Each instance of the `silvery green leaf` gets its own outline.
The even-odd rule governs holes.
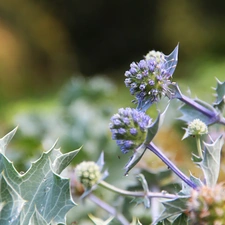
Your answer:
[[[134,216],[130,225],[142,225],[142,223],[135,217]]]
[[[186,214],[183,213],[181,214],[170,224],[175,225],[189,225],[189,220]]]
[[[138,101],[137,109],[141,111],[146,112],[149,107],[150,109],[150,106],[154,103],[151,98],[147,95],[147,96],[144,97],[144,99]]]
[[[157,225],[172,225],[171,222],[170,222],[166,219],[164,219],[164,220],[157,223]]]
[[[202,158],[197,155],[193,153],[192,154],[192,160],[196,165],[200,165],[199,164],[202,160]]]
[[[48,225],[48,224],[42,216],[35,207],[35,210],[29,221],[29,224],[27,225],[35,225],[33,224],[38,225]]]
[[[165,61],[166,59],[165,65],[165,69],[170,76],[172,76],[176,68],[178,60],[178,57],[179,43],[175,48],[169,55],[165,55]]]
[[[204,186],[204,183],[198,178],[197,178],[191,174],[190,176],[190,180],[194,182],[198,187],[200,187]]]
[[[110,216],[112,217],[110,217],[106,220],[105,221],[96,217],[94,217],[94,216],[90,214],[88,215],[91,220],[93,221],[95,225],[106,225],[110,224],[110,223],[113,219],[115,217]]]
[[[0,153],[5,154],[5,151],[7,146],[15,134],[17,130],[17,127],[15,128],[10,132],[4,136],[4,137],[0,139]]]
[[[0,176],[0,202],[2,203],[1,206],[2,207],[0,215],[0,224],[4,224],[19,225],[19,220],[21,215],[22,209],[23,209],[26,202],[26,200],[21,197],[19,193],[15,190],[11,184],[10,184],[5,176],[4,172],[4,170]]]
[[[182,213],[186,210],[187,206],[186,206],[188,198],[189,197],[178,197],[177,199],[169,200],[163,202],[164,210],[157,220],[153,222],[153,225],[157,225],[157,223],[166,219],[170,221],[173,225],[173,223],[178,217],[182,215]]]
[[[210,111],[212,115],[208,115],[205,114],[198,109],[189,104],[183,104],[180,109],[180,110],[182,113],[183,114],[179,119],[184,121],[188,123],[192,122],[195,119],[199,119],[207,125],[209,125],[214,123],[219,119],[213,115],[217,115],[218,113],[212,106],[207,103],[197,99],[193,100],[191,99],[189,100],[194,102],[192,103],[196,103],[199,107],[201,107],[205,108],[208,112]]]
[[[190,136],[190,135],[187,128],[184,128],[185,132],[185,133],[182,138],[182,140],[183,140],[188,137]]]
[[[129,160],[125,167],[125,175],[128,175],[128,172],[139,162],[143,155],[146,150],[146,145],[148,145],[150,143],[157,133],[159,129],[162,124],[165,117],[166,112],[169,106],[169,104],[164,111],[163,113],[160,113],[154,123],[150,125],[147,129],[147,133],[146,138],[144,143],[137,148],[134,152],[134,153]]]
[[[182,96],[182,94],[177,84],[177,83],[174,82],[172,83],[168,86],[168,89],[166,93],[169,99],[176,99],[174,98],[180,99]]]
[[[8,214],[13,216],[8,216],[8,220],[11,221],[10,225],[15,225],[19,224],[24,225],[29,224],[32,216],[35,215],[34,219],[38,217],[38,213],[34,214],[35,210],[43,217],[43,221],[45,221],[49,224],[50,222],[56,224],[60,223],[65,224],[65,215],[75,204],[71,198],[69,180],[60,176],[55,171],[59,172],[68,165],[68,162],[72,160],[69,157],[73,158],[77,154],[77,149],[64,158],[62,153],[57,149],[52,148],[48,152],[44,152],[38,160],[34,162],[26,173],[22,175],[16,170],[12,163],[4,154],[0,153],[0,172],[2,175],[1,184],[0,182],[1,188],[7,189],[8,193],[0,191],[2,195],[0,201],[5,197],[4,201],[6,205],[2,208],[3,212],[7,207]],[[12,138],[13,131],[0,140],[0,145],[3,146]],[[16,208],[17,203],[20,205]],[[6,215],[4,212],[4,219]]]
[[[137,148],[134,152],[134,153],[130,158],[128,162],[125,167],[125,176],[127,176],[129,171],[139,162],[143,155],[146,150],[146,146],[147,145],[143,144]]]
[[[96,162],[100,169],[101,170],[102,170],[105,163],[104,160],[104,152],[102,152],[99,157],[97,161],[98,162]]]
[[[140,182],[145,193],[148,193],[149,191],[148,184],[143,174],[139,174],[138,176],[137,174],[137,178]],[[146,196],[144,196],[144,201],[143,201],[146,208],[149,208],[150,206],[150,199]]]
[[[78,149],[64,154],[63,155],[60,151],[60,149],[54,149],[51,151],[51,155],[50,157],[52,158],[51,156],[57,156],[53,162],[52,160],[52,167],[53,171],[57,174],[60,174],[71,162],[80,150],[81,148]]]
[[[218,108],[221,112],[223,111],[225,103],[225,80],[224,82],[220,82],[217,78],[217,86],[215,90],[216,90],[216,99],[213,105],[214,105],[214,107]]]
[[[148,145],[153,139],[157,133],[163,122],[166,114],[167,108],[168,110],[169,104],[164,111],[163,113],[159,113],[158,117],[157,118],[154,123],[149,126],[147,130],[147,135],[145,140],[145,144]]]
[[[199,164],[203,171],[205,180],[207,186],[212,187],[216,185],[218,179],[220,168],[220,166],[221,150],[224,143],[223,135],[221,135],[218,139],[211,144],[204,143],[205,148],[202,162],[200,163]]]

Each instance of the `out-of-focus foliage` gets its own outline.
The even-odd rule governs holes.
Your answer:
[[[32,157],[39,152],[37,149],[42,147],[37,142],[38,139],[42,141],[42,146],[47,149],[58,139],[59,145],[62,146],[63,150],[70,150],[82,146],[82,150],[77,159],[90,159],[98,155],[101,151],[105,150],[110,155],[116,154],[116,149],[111,140],[108,127],[109,125],[109,118],[115,111],[115,107],[113,103],[113,95],[116,91],[116,89],[112,82],[103,77],[99,77],[88,80],[81,77],[70,79],[70,81],[61,88],[58,98],[52,106],[45,109],[42,107],[33,109],[23,110],[14,114],[13,117],[13,123],[18,125],[20,127],[19,131],[20,137],[18,137],[19,142],[17,148],[27,149],[26,153],[21,151],[21,154],[17,160],[14,154],[14,157],[17,163],[26,161],[24,157]]]
[[[59,1],[43,0],[0,1],[0,81],[0,93],[2,97],[14,99],[32,93],[40,95],[50,91],[67,79],[72,72],[80,72],[85,75],[93,75],[97,73],[106,73],[114,79],[126,70],[132,60],[138,60],[151,49],[156,48],[163,51],[167,54],[175,44],[180,43],[180,56],[185,60],[177,68],[181,77],[190,75],[193,71],[190,62],[196,62],[204,56],[223,60],[225,56],[225,39],[224,22],[225,18],[223,10],[225,3],[221,0],[216,3],[208,1],[191,2],[187,0],[175,1],[169,4],[163,1],[123,1],[117,0],[110,2],[98,0],[86,6],[86,2],[78,0]],[[9,86],[13,87],[10,92],[7,91]]]

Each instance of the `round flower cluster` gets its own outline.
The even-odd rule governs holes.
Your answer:
[[[193,135],[193,136],[197,135],[198,136],[203,135],[208,133],[208,128],[206,124],[199,119],[195,119],[190,123],[189,124],[187,130],[189,135]]]
[[[77,165],[76,170],[76,175],[81,183],[85,186],[84,187],[89,189],[90,188],[98,182],[101,177],[101,174],[99,166],[94,162],[92,161],[85,161]]]
[[[138,109],[126,108],[123,108],[119,109],[117,114],[116,114],[111,118],[110,129],[112,133],[112,140],[116,140],[117,144],[120,148],[123,153],[126,153],[131,150],[134,150],[140,146],[145,140],[147,129],[151,122],[151,118],[143,112],[136,110]]]
[[[136,96],[137,102],[144,101],[147,97],[152,103],[156,101],[164,95],[166,95],[168,89],[168,85],[172,82],[171,81],[172,74],[169,73],[169,68],[167,68],[167,62],[163,53],[154,51],[150,51],[145,57],[146,58],[137,63],[134,62],[130,64],[130,69],[125,72],[125,85],[130,88],[130,93]]]
[[[225,188],[223,185],[219,184],[212,188],[206,186],[202,186],[200,190],[193,190],[192,193],[191,197],[188,202],[188,209],[187,213],[190,219],[192,225],[224,225],[225,223]]]

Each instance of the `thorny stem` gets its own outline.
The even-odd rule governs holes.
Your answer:
[[[104,181],[102,181],[98,184],[101,186],[109,190],[124,196],[137,197],[144,197],[146,196],[150,198],[164,198],[173,199],[177,197],[176,195],[172,194],[165,193],[161,192],[156,193],[154,192],[150,192],[150,191],[146,193],[142,191],[134,191],[136,192],[124,190],[116,187]]]
[[[130,224],[124,216],[120,213],[116,211],[116,209],[100,199],[98,197],[91,193],[89,196],[89,200],[90,200],[100,207],[102,208],[119,220],[121,224],[125,225],[129,225]]]
[[[194,189],[198,188],[197,187],[197,185],[190,180],[185,174],[180,171],[180,169],[175,166],[161,151],[162,150],[160,150],[151,142],[148,146],[147,144],[147,148],[160,158],[168,167],[169,168],[181,179],[188,185]]]

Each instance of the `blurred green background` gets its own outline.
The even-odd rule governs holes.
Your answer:
[[[18,125],[19,129],[8,152],[10,158],[19,170],[26,170],[30,165],[29,161],[36,159],[44,149],[48,150],[57,139],[64,152],[84,146],[76,158],[74,164],[78,163],[84,160],[97,160],[101,151],[105,151],[105,160],[110,173],[109,181],[124,188],[123,167],[127,160],[127,156],[122,156],[115,144],[111,139],[108,127],[110,117],[116,112],[119,107],[134,106],[130,102],[132,98],[123,83],[125,73],[132,61],[138,61],[149,51],[153,49],[169,54],[179,42],[179,58],[178,65],[174,74],[174,81],[179,82],[183,92],[188,92],[190,87],[192,97],[197,96],[210,103],[214,100],[211,87],[215,87],[216,83],[215,76],[223,82],[225,77],[225,2],[204,0],[195,1],[181,0],[167,1],[135,0],[117,0],[111,1],[97,0],[93,1],[75,0],[14,0],[6,1],[0,0],[0,130],[1,137],[11,129]],[[173,160],[188,173],[191,163],[186,160],[191,157],[191,152],[195,149],[193,140],[179,141],[182,137],[184,124],[178,121],[168,118],[162,130],[155,140],[159,146],[166,150],[169,157]],[[139,165],[143,168],[157,168],[163,165],[150,155]],[[169,111],[169,115],[179,115],[176,110],[179,104],[173,103]],[[148,112],[154,117],[156,111],[154,107]],[[225,169],[222,165],[222,180]],[[193,174],[199,172],[195,167]]]
[[[97,0],[93,1],[69,0],[65,1],[59,0],[11,0],[9,1],[0,1],[0,87],[1,101],[19,100],[28,96],[45,96],[60,88],[62,83],[70,77],[79,73],[89,77],[99,74],[104,74],[116,81],[123,81],[123,74],[132,61],[139,60],[150,50],[154,49],[162,51],[167,55],[180,42],[178,69],[175,74],[175,79],[186,78],[196,80],[196,76],[202,76],[204,72],[211,68],[210,74],[205,74],[200,84],[207,81],[211,84],[218,72],[222,74],[224,70],[225,44],[225,31],[224,27],[225,21],[225,1],[217,1],[201,0],[192,2],[187,0],[161,1],[142,0],[138,1],[130,0],[121,0],[109,1]]]

